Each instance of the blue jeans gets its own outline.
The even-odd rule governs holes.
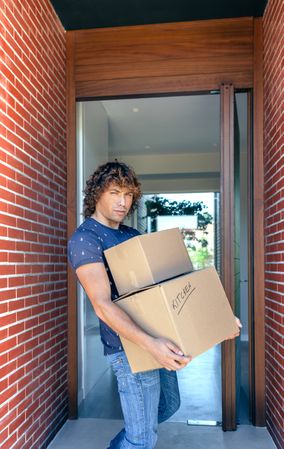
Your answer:
[[[125,426],[110,443],[109,449],[153,449],[157,441],[157,436],[158,424],[166,420],[176,412],[180,404],[180,399],[178,386],[176,372],[162,369],[133,374],[131,370],[124,352],[107,355],[117,379],[118,387]]]

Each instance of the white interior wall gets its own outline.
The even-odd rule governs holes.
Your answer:
[[[216,151],[208,153],[199,152],[177,153],[173,150],[172,154],[139,154],[125,155],[121,154],[120,158],[135,168],[136,173],[139,175],[185,174],[198,173],[206,174],[207,173],[220,173],[220,152]]]
[[[166,193],[175,193],[216,192],[220,191],[220,182],[219,177],[205,178],[200,177],[198,178],[190,178],[189,176],[184,178],[169,178],[165,177],[161,178],[145,179],[141,177],[142,190],[146,194],[161,192]]]
[[[77,104],[76,118],[77,122],[76,136],[77,134],[77,206],[77,225],[81,224],[83,220],[83,192],[87,179],[97,166],[108,161],[108,118],[105,110],[100,102],[81,102]],[[78,358],[79,362],[78,367],[78,404],[86,396],[102,374],[106,368],[106,361],[100,348],[97,353],[94,357],[90,352],[91,339],[94,339],[91,329],[98,326],[98,320],[89,301],[78,282]],[[90,332],[92,338],[85,338],[85,332]]]
[[[119,159],[132,166],[135,170],[140,179],[144,193],[149,193],[162,192],[166,193],[195,192],[214,192],[220,190],[220,181],[219,177],[220,169],[220,153],[215,151],[210,153],[195,153],[191,152],[185,153],[177,153],[173,150],[173,154],[132,154],[120,155]]]
[[[83,171],[84,175],[83,180],[84,184],[87,179],[93,172],[95,168],[99,165],[107,162],[109,157],[108,140],[109,131],[108,130],[108,118],[104,108],[100,102],[85,102],[81,103],[82,113],[83,137]]]

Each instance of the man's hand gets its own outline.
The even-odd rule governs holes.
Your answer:
[[[240,335],[240,330],[242,327],[242,325],[239,318],[237,317],[235,317],[236,321],[236,323],[239,329],[238,332],[227,338],[227,340],[236,338],[237,337]]]
[[[164,338],[153,338],[150,347],[147,348],[148,350],[155,359],[160,364],[165,368],[171,371],[172,370],[176,371],[182,369],[193,359],[189,356],[184,356],[181,350],[173,343],[169,340]]]

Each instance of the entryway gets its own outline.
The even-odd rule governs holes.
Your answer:
[[[141,179],[144,193],[155,194],[163,192],[170,193],[215,192],[217,200],[221,189],[221,177],[226,177],[226,173],[222,174],[220,130],[220,92],[212,92],[201,95],[104,100],[77,103],[78,205],[82,204],[82,192],[86,178],[98,164],[116,158],[132,165]],[[248,349],[249,345],[248,258],[248,155],[247,108],[248,98],[247,93],[237,93],[235,111],[238,119],[235,133],[238,137],[235,147],[234,197],[237,211],[235,240],[237,263],[233,271],[236,280],[235,303],[237,312],[244,325],[241,338],[235,349],[237,355],[235,364],[236,395],[233,399],[233,406],[236,410],[236,423],[249,423],[249,362]],[[79,331],[78,350],[78,415],[85,418],[120,419],[121,415],[113,376],[105,362],[99,340],[97,319],[88,300],[79,287],[78,292],[78,327]],[[230,364],[227,355],[221,356],[221,347],[216,347],[201,356],[179,374],[183,401],[181,409],[171,421],[219,425],[225,419],[222,415],[222,395],[226,398],[231,387],[229,376],[226,382],[221,383],[221,367]],[[215,250],[221,254],[221,214],[220,205],[217,201],[214,208],[215,228]],[[132,220],[133,225],[139,227],[143,213],[138,213]],[[78,223],[82,220],[78,206]],[[216,259],[218,269],[221,263]]]

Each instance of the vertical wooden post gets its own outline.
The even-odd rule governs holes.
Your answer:
[[[75,34],[72,32],[67,32],[67,124],[67,234],[69,238],[76,226],[76,99],[75,88],[74,65],[74,38]],[[69,404],[69,418],[73,419],[77,417],[77,290],[77,284],[75,276],[68,264],[68,344],[68,382]]]
[[[233,310],[235,305],[234,290],[235,292],[234,277],[234,232],[235,228],[234,223],[235,219],[234,212],[234,88],[232,84],[225,84],[221,86],[221,221],[221,273],[223,285]],[[236,373],[235,350],[235,340],[227,340],[222,345],[222,422],[223,430],[236,430]]]
[[[259,426],[265,426],[265,341],[264,318],[265,301],[264,294],[264,172],[263,149],[263,63],[262,18],[254,19],[254,61],[253,118],[253,223],[253,244],[254,260],[253,275],[254,279],[253,288],[253,304],[252,317],[254,325],[251,336],[253,339],[253,358],[251,386],[252,386],[252,420],[254,425]]]

